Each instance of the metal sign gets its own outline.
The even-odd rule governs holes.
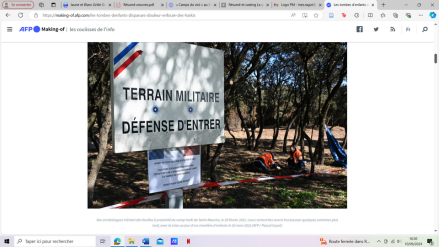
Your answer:
[[[148,166],[149,188],[149,192],[152,193],[179,188],[190,185],[201,183],[201,172],[200,168],[201,160],[201,146],[193,146],[191,147],[164,149],[148,151]]]
[[[112,117],[113,151],[117,153],[199,145],[219,143],[223,143],[224,129],[224,53],[219,50],[181,43],[154,43],[122,42],[124,43],[110,43],[111,72],[112,94]]]

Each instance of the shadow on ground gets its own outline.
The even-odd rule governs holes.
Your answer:
[[[347,208],[347,171],[328,174],[320,174],[313,176],[254,182],[214,188],[206,188],[184,192],[184,208]],[[103,165],[98,176],[95,188],[93,207],[100,208],[139,198],[149,196],[149,187],[147,161],[147,152],[138,152],[119,154],[114,154],[110,146]],[[292,175],[294,171],[287,169],[266,174],[251,172],[244,168],[243,164],[254,159],[260,154],[267,151],[275,152],[276,159],[281,159],[281,166],[285,168],[288,155],[281,152],[283,142],[279,140],[275,149],[269,149],[272,140],[262,140],[261,148],[256,151],[246,150],[246,139],[237,139],[238,145],[234,146],[230,139],[227,139],[218,163],[217,172],[219,181],[241,180],[274,175]],[[316,166],[316,172],[324,172],[341,168],[330,166],[331,158],[327,150],[324,165]],[[164,208],[164,199],[130,207],[133,208]],[[202,182],[210,182],[210,168],[209,163],[202,168]],[[88,152],[88,172],[90,171],[91,163],[97,156],[97,152]],[[213,156],[216,146],[212,146],[210,155]],[[309,161],[306,166],[310,169]],[[307,152],[304,159],[308,159]]]

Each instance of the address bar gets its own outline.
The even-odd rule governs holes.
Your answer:
[[[200,20],[289,20],[315,20],[322,19],[323,15],[321,11],[238,11],[160,11],[132,11],[126,10],[124,11],[31,11],[28,16],[32,19],[58,19],[56,20],[93,19],[99,20],[106,19],[132,19],[176,19],[191,20],[195,19]]]

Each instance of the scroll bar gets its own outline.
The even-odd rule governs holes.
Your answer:
[[[434,56],[434,64],[433,68],[434,77],[433,75],[434,81],[434,88],[436,92],[435,103],[434,101],[435,107],[434,105],[435,113],[435,137],[436,135],[434,146],[437,151],[439,147],[439,88],[438,83],[439,73],[437,61],[438,47],[439,46],[438,39],[438,27],[439,25],[436,21],[433,26],[434,38],[433,52]],[[439,216],[438,212],[439,204],[439,162],[439,153],[437,153],[434,158],[434,174],[435,174],[433,178],[435,182],[435,187],[433,191],[435,198],[433,209],[434,219],[434,223],[433,230],[434,234],[438,234],[439,230]]]

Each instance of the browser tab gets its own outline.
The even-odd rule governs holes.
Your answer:
[[[3,9],[7,10],[24,9],[30,9],[34,8],[34,2],[32,1],[23,1],[19,2],[13,1],[3,1],[2,4]]]

